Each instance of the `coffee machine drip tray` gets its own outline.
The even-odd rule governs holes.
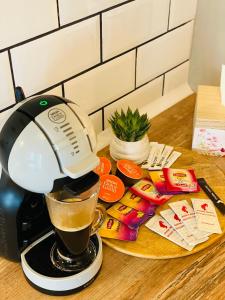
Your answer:
[[[21,261],[23,270],[27,280],[32,286],[41,291],[48,294],[59,295],[64,295],[72,293],[79,291],[87,286],[94,281],[101,267],[102,261],[102,243],[100,237],[96,235],[91,236],[90,241],[92,245],[94,245],[96,253],[96,256],[91,264],[85,269],[79,273],[75,272],[68,272],[62,271],[56,268],[52,263],[50,256],[51,250],[55,242],[55,235],[53,231],[51,231],[32,244],[23,251],[21,255]]]

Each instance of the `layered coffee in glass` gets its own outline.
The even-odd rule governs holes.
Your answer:
[[[46,195],[46,201],[51,221],[55,228],[56,238],[56,242],[51,251],[51,259],[53,264],[59,269],[70,272],[79,272],[86,268],[94,259],[96,255],[96,250],[94,245],[90,238],[91,235],[95,233],[97,229],[103,221],[104,215],[104,208],[97,203],[99,188],[99,176],[92,172],[80,180],[76,180],[72,183],[64,187],[61,191],[54,193],[50,193]]]

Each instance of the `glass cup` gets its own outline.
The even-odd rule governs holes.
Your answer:
[[[53,246],[50,254],[51,260],[54,266],[63,271],[72,272],[79,272],[87,267],[93,261],[96,256],[96,250],[94,245],[90,238],[90,236],[94,234],[100,226],[104,220],[105,212],[105,208],[97,203],[99,187],[99,182],[93,186],[81,194],[76,196],[71,193],[66,191],[62,191],[55,193],[50,193],[46,194],[46,201],[51,221],[55,228],[56,238],[56,242]]]

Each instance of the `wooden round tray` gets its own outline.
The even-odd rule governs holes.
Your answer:
[[[221,234],[214,234],[210,236],[209,240],[195,247],[192,251],[188,251],[180,247],[155,233],[151,231],[146,227],[144,225],[140,226],[137,240],[134,242],[121,241],[112,239],[102,238],[103,242],[110,247],[123,253],[139,257],[155,259],[165,259],[186,256],[200,251],[211,245],[221,238],[225,231],[225,217],[216,209],[219,220],[223,233]],[[194,168],[197,178],[203,177],[219,197],[225,202],[225,176],[221,170],[207,157],[186,149],[179,148],[175,150],[182,152],[182,155],[173,166],[175,168]],[[190,198],[208,198],[202,190],[198,193],[194,193],[183,195],[176,195],[171,198],[168,203],[177,201],[184,198],[190,202]],[[167,203],[156,209],[157,215],[160,211],[169,208]]]

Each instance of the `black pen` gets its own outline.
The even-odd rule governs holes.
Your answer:
[[[198,183],[202,189],[212,201],[214,204],[223,215],[225,215],[225,205],[224,203],[209,186],[204,178],[199,178],[197,179]]]

